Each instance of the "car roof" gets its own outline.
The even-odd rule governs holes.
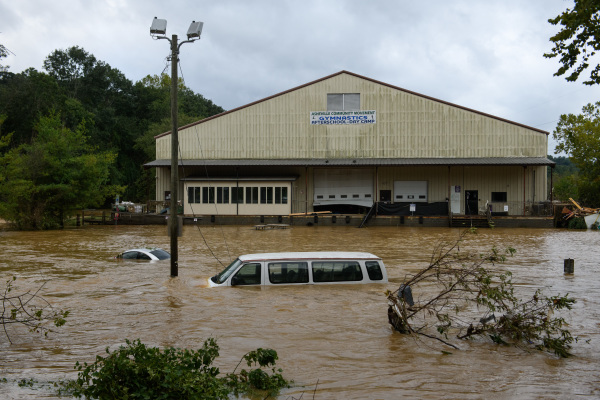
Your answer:
[[[133,249],[129,249],[123,252],[136,251],[148,252],[152,251],[157,250],[163,250],[159,248],[135,248]]]
[[[251,261],[278,260],[291,259],[295,260],[328,259],[363,259],[380,260],[380,258],[370,253],[362,252],[325,251],[318,252],[291,252],[269,253],[262,253],[241,255],[239,259],[244,262]]]

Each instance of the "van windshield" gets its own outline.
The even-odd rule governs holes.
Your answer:
[[[227,279],[238,267],[242,262],[238,259],[234,261],[220,273],[212,277],[211,280],[215,283],[220,284],[224,283]]]

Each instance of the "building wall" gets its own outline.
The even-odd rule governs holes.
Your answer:
[[[358,159],[397,158],[440,158],[547,157],[547,133],[540,131],[346,73],[341,73],[233,111],[180,129],[179,138],[182,158],[196,160]],[[478,208],[483,209],[494,192],[506,192],[506,204],[511,215],[521,215],[528,212],[528,203],[546,200],[546,167],[498,166],[404,166],[400,167],[363,167],[373,172],[373,192],[377,202],[381,190],[394,190],[394,181],[427,181],[428,203],[448,201],[450,186],[461,186],[461,212],[465,213],[464,190],[477,190],[479,197]],[[292,213],[313,212],[315,167],[290,167],[254,166],[249,168],[212,167],[209,177],[253,176],[258,177],[296,176],[290,187],[290,207]],[[361,110],[376,110],[376,123],[351,125],[310,125],[310,112],[327,110],[327,93],[360,93]],[[186,204],[183,180],[190,177],[207,176],[204,167],[180,169],[179,199]],[[157,199],[163,199],[165,191],[169,191],[170,172],[168,167],[157,168]],[[156,159],[170,159],[171,136],[167,134],[156,138]],[[231,214],[232,210],[221,207],[220,213]],[[265,209],[251,210],[262,216]],[[186,205],[186,214],[193,211]],[[272,216],[285,211],[277,210]]]
[[[289,159],[332,158],[406,158],[441,157],[547,157],[547,135],[539,131],[461,108],[347,74],[341,74],[198,124],[183,128],[178,132],[183,159]],[[376,110],[376,124],[358,125],[310,125],[309,112],[327,110],[327,93],[361,93],[361,110]],[[157,159],[170,159],[170,134],[157,138]]]
[[[486,202],[492,203],[492,192],[506,192],[506,202],[494,205],[495,212],[505,205],[509,206],[509,215],[523,215],[530,211],[531,203],[546,201],[546,166],[451,166],[432,166],[414,167],[361,167],[372,174],[374,199],[379,202],[380,190],[390,190],[394,199],[394,181],[427,181],[427,202],[432,203],[449,201],[450,186],[459,186],[461,190],[461,213],[465,213],[464,190],[478,190],[479,210],[485,209]],[[314,183],[314,173],[323,167],[281,167],[280,173],[296,177],[295,181],[289,182],[288,203],[284,209],[270,207],[244,208],[241,213],[238,208],[221,206],[217,210],[213,204],[207,209],[195,204],[191,209],[187,201],[187,186],[199,186],[193,181],[187,182],[182,180],[190,176],[197,176],[198,169],[180,169],[181,182],[179,188],[179,198],[184,206],[184,214],[189,215],[195,214],[238,215],[284,215],[290,213],[314,212],[313,203],[315,194]],[[157,168],[157,196],[169,190],[170,172],[168,168]],[[233,177],[231,168],[210,170],[210,175]],[[258,168],[248,171],[252,176],[268,176],[268,169]],[[210,185],[217,187],[217,183],[211,182]]]

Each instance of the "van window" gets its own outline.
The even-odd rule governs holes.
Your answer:
[[[277,262],[277,263],[268,263],[268,274],[270,283],[276,284],[287,283],[308,283],[308,264],[305,262]]]
[[[237,285],[261,285],[261,264],[257,263],[253,263],[251,264],[247,264],[242,266],[232,279],[232,284]]]
[[[362,271],[358,262],[350,261],[329,261],[325,262],[312,262],[313,282],[329,282],[352,281],[361,281],[363,278]]]
[[[380,265],[377,261],[366,261],[366,263],[365,263],[370,280],[383,280],[383,276]]]

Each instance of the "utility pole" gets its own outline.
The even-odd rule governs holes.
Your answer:
[[[177,69],[178,63],[178,46],[177,35],[173,34],[171,41],[171,115],[172,122],[171,139],[171,192],[170,211],[169,226],[170,242],[171,264],[170,272],[172,277],[178,276],[178,234],[179,229],[178,206],[178,187],[179,183],[178,162],[179,147],[178,136],[178,73]]]
[[[203,22],[199,22],[193,21],[188,29],[187,36],[188,40],[182,42],[178,44],[178,37],[174,34],[171,39],[165,36],[154,36],[156,35],[166,35],[166,20],[155,17],[150,28],[150,34],[155,39],[165,39],[169,41],[171,46],[171,116],[172,122],[171,139],[171,188],[170,211],[168,230],[170,237],[171,266],[170,271],[172,277],[178,276],[178,239],[179,229],[178,206],[178,197],[179,175],[178,171],[179,163],[178,118],[178,58],[180,46],[186,43],[190,43],[200,39],[201,32],[203,27]]]

